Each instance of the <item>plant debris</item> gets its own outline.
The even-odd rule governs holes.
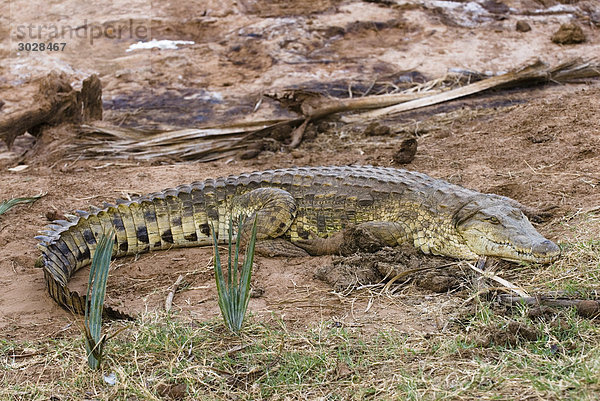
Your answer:
[[[454,100],[495,88],[508,88],[553,82],[564,83],[600,77],[600,67],[595,61],[576,58],[551,67],[539,60],[510,72],[478,80],[486,75],[466,71],[453,73],[424,83],[417,83],[400,93],[376,95],[345,99],[323,97],[314,93],[307,94],[301,91],[290,91],[276,98],[286,100],[296,112],[301,113],[303,117],[274,120],[261,120],[204,127],[175,130],[151,130],[118,127],[106,124],[82,125],[76,138],[57,150],[64,152],[67,159],[86,159],[90,158],[107,159],[170,160],[178,161],[193,160],[205,162],[234,157],[249,159],[256,157],[264,148],[265,140],[276,141],[275,149],[296,148],[305,137],[314,138],[310,123],[336,113],[359,112],[341,117],[344,122],[366,121]],[[391,132],[384,126],[373,126],[365,131],[365,135],[387,135]],[[365,109],[376,109],[368,112],[360,112]],[[399,165],[405,159],[399,158]]]

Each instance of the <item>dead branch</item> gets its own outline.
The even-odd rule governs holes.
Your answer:
[[[598,64],[577,58],[565,62],[553,67],[549,67],[540,60],[517,70],[496,76],[461,87],[414,100],[368,112],[342,118],[346,122],[353,122],[379,118],[389,115],[425,107],[468,96],[494,88],[503,87],[513,87],[518,85],[551,82],[558,82],[562,83],[600,76],[600,69]]]
[[[574,299],[556,298],[545,295],[531,296],[519,296],[508,294],[499,294],[497,297],[498,301],[502,304],[514,306],[516,305],[523,304],[533,306],[541,305],[545,306],[562,307],[567,307],[576,306],[584,300],[580,299]]]
[[[292,132],[292,140],[289,146],[291,149],[296,148],[302,141],[305,130],[310,120],[310,116],[309,118],[306,118],[304,122]]]
[[[468,266],[473,270],[481,275],[485,278],[488,278],[500,284],[505,288],[515,293],[521,297],[528,297],[529,295],[523,290],[517,286],[510,282],[496,275],[492,272],[485,271],[474,265],[466,261],[467,266]]]
[[[368,109],[375,109],[389,106],[429,96],[440,91],[424,91],[426,92],[405,93],[368,96],[360,98],[355,98],[339,99],[331,98],[327,99],[323,98],[310,98],[304,101],[301,106],[302,112],[305,116],[316,119],[332,114],[344,112]]]
[[[557,297],[552,294],[539,294],[535,296],[523,297],[506,294],[500,294],[497,299],[502,304],[511,306],[520,305],[551,307],[575,307],[578,314],[583,317],[594,319],[600,317],[600,302],[597,296],[593,299],[583,299],[571,297]]]

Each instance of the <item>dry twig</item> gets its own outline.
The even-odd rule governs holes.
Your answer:
[[[183,275],[179,275],[177,279],[171,288],[171,289],[167,296],[165,303],[165,310],[167,313],[172,309],[172,305],[174,296],[183,280]]]
[[[523,290],[517,286],[510,282],[496,275],[492,272],[487,272],[472,264],[473,263],[465,262],[471,269],[480,274],[484,277],[495,281],[516,294],[521,297],[529,297],[529,295]]]

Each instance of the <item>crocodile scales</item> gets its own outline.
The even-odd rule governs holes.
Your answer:
[[[60,305],[78,313],[84,312],[85,298],[67,288],[67,284],[74,272],[90,263],[101,235],[113,228],[117,235],[112,257],[137,254],[160,249],[212,245],[211,227],[215,227],[219,243],[228,239],[229,218],[257,219],[257,239],[267,253],[282,255],[322,254],[337,252],[330,239],[348,227],[361,227],[389,246],[410,242],[424,253],[474,260],[485,255],[515,261],[550,263],[561,255],[558,246],[538,233],[524,214],[525,207],[512,199],[497,195],[476,192],[421,173],[392,168],[367,166],[331,166],[327,167],[298,167],[257,172],[196,182],[140,197],[130,201],[117,201],[116,205],[105,204],[103,209],[94,208],[89,212],[79,211],[67,220],[54,221],[39,237],[46,283],[50,294]]]

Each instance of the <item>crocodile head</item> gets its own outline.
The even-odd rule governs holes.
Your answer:
[[[526,261],[540,263],[549,263],[557,259],[560,255],[560,249],[556,244],[540,235],[521,210],[514,205],[496,198],[488,197],[471,201],[461,208],[454,216],[454,224],[464,243],[471,253],[481,256],[490,256],[512,261]]]

